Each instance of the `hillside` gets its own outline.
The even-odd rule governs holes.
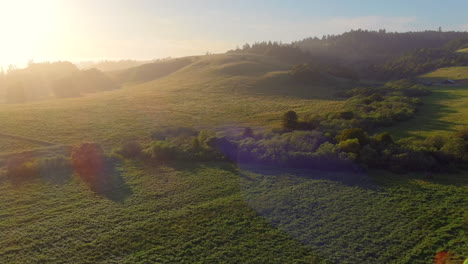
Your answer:
[[[451,67],[449,68],[442,68],[430,73],[426,74],[421,77],[436,81],[446,79],[462,80],[462,83],[457,85],[444,85],[430,87],[433,93],[427,97],[423,99],[423,104],[420,110],[412,120],[403,123],[391,129],[392,133],[403,136],[414,136],[418,137],[434,135],[441,135],[447,133],[452,133],[468,126],[468,87],[465,81],[468,77],[466,67]]]
[[[193,62],[177,70],[172,68],[173,64],[161,71],[147,71],[148,68],[160,69],[162,64],[150,64],[116,73],[120,76],[139,76],[130,80],[135,84],[126,84],[122,89],[87,95],[79,98],[75,98],[9,105],[0,105],[0,119],[3,127],[0,132],[65,144],[87,141],[96,141],[108,146],[115,145],[122,137],[139,136],[147,136],[150,130],[163,126],[185,126],[196,125],[200,127],[215,126],[238,127],[244,124],[261,125],[278,123],[280,114],[292,108],[301,113],[313,113],[317,111],[332,111],[341,107],[344,103],[333,96],[336,90],[336,84],[347,85],[347,81],[331,78],[335,85],[330,84],[310,86],[289,82],[287,71],[291,66],[265,56],[227,55],[211,55],[211,56],[185,59]],[[173,72],[163,78],[170,68]],[[123,83],[131,79],[122,79]],[[248,67],[248,72],[243,67]]]
[[[464,82],[464,81],[468,79],[468,67],[447,67],[445,68],[440,68],[432,72],[423,75],[420,77],[427,79],[437,81],[437,80],[450,79]]]
[[[308,131],[281,131],[275,134],[271,129],[284,124],[284,113],[293,110],[301,117],[321,115],[320,122],[339,128],[338,133],[356,120],[358,109],[369,121],[390,118],[397,112],[412,119],[384,129],[397,137],[413,136],[422,137],[439,133],[451,134],[467,125],[468,88],[464,86],[433,86],[431,95],[421,98],[423,105],[418,105],[419,97],[403,96],[408,89],[424,93],[426,88],[406,80],[387,85],[336,77],[330,71],[299,65],[308,74],[305,80],[294,78],[291,69],[297,62],[286,62],[273,54],[232,53],[165,60],[107,73],[108,77],[122,85],[121,89],[83,95],[78,98],[57,99],[19,104],[0,104],[0,233],[0,263],[311,263],[370,264],[376,263],[415,264],[432,263],[440,253],[450,255],[455,263],[461,262],[467,249],[465,227],[468,184],[465,171],[405,172],[351,166],[344,170],[324,170],[262,165],[238,160],[167,160],[154,149],[167,147],[169,143],[149,136],[154,129],[195,126],[200,132],[190,143],[190,147],[200,149],[200,137],[219,139],[209,136],[219,131],[229,134],[240,134],[246,126],[253,127],[256,134],[243,138],[242,144],[259,143],[253,154],[263,145],[271,148],[270,156],[282,158],[281,143],[285,141],[293,156],[300,154],[294,147],[306,148],[319,143],[326,156],[332,156],[335,149],[357,146],[361,153],[359,138],[352,138],[331,144],[343,134],[320,133],[316,126]],[[50,157],[70,156],[70,145],[93,141],[102,146],[112,163],[95,181],[102,184],[97,187],[72,168],[57,171],[38,170],[38,177],[23,182],[15,180],[6,172],[12,158],[25,156],[59,163]],[[144,155],[138,158],[123,158],[115,149],[132,140],[145,144]],[[446,71],[439,70],[425,77],[449,78],[449,72],[463,78],[463,68],[452,68]],[[378,141],[390,150],[397,147],[389,135],[388,142],[372,137],[367,140]],[[344,91],[364,94],[346,99],[334,95]],[[404,162],[407,153],[395,154],[397,162]],[[343,158],[356,154],[339,152]],[[418,104],[414,117],[410,107]],[[350,90],[360,83],[364,88]],[[325,165],[329,158],[317,160]],[[371,158],[380,159],[376,151]],[[183,140],[175,135],[174,141]]]

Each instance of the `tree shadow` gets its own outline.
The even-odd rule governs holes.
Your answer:
[[[324,170],[305,168],[270,166],[261,165],[250,163],[245,163],[237,165],[240,171],[240,176],[246,179],[250,179],[249,173],[259,174],[269,176],[275,176],[278,183],[284,180],[285,175],[290,178],[309,180],[326,180],[340,183],[347,186],[354,187],[358,187],[373,190],[378,190],[381,188],[380,184],[364,170],[356,171],[358,170]]]
[[[97,171],[84,177],[81,177],[86,183],[92,191],[99,195],[115,202],[121,203],[125,201],[125,199],[133,194],[132,190],[123,177],[122,172],[117,162],[113,161],[105,161],[104,166]]]
[[[424,138],[420,135],[416,135],[412,133],[412,129],[423,132],[441,131],[442,132],[456,132],[455,126],[461,126],[466,124],[442,120],[442,118],[448,115],[459,112],[449,106],[441,103],[443,101],[459,99],[461,97],[439,89],[434,94],[429,96],[430,98],[424,100],[424,104],[420,107],[418,112],[409,120],[403,122],[389,129],[382,128],[382,130],[389,130],[395,134],[404,137],[409,137]]]

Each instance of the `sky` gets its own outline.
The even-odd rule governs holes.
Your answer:
[[[22,65],[31,60],[37,62],[44,61],[67,60],[74,62],[92,60],[136,59],[141,60],[225,52],[247,43],[270,40],[289,42],[309,37],[336,34],[359,28],[373,30],[383,29],[401,32],[406,31],[437,30],[439,26],[445,31],[468,31],[468,1],[464,0],[371,0],[194,0],[0,0],[0,65]]]

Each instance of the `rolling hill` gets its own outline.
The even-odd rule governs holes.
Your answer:
[[[0,175],[0,263],[101,263],[178,263],[185,262],[218,263],[401,263],[414,264],[431,263],[438,252],[448,250],[460,258],[466,248],[466,234],[461,231],[466,220],[464,195],[468,187],[465,173],[435,174],[430,180],[420,174],[400,175],[379,171],[359,172],[328,172],[309,170],[279,170],[220,162],[188,163],[177,162],[160,166],[136,161],[126,161],[118,164],[113,174],[118,183],[104,192],[94,192],[75,176],[68,173],[60,183],[46,178],[16,186]],[[1,133],[19,136],[22,144],[18,144],[11,138],[0,138],[6,142],[0,151],[9,152],[45,147],[32,144],[33,139],[56,144],[57,151],[66,151],[59,146],[92,141],[102,144],[108,152],[128,138],[147,140],[152,129],[171,126],[188,126],[224,130],[243,127],[270,128],[278,124],[284,111],[294,110],[303,115],[343,110],[345,102],[334,96],[335,92],[352,84],[347,80],[324,73],[321,84],[307,85],[292,81],[288,72],[292,65],[270,56],[247,54],[220,54],[153,63],[107,74],[124,84],[122,89],[93,94],[76,98],[0,106]],[[434,94],[427,98],[419,116],[398,128],[395,132],[417,134],[426,132],[424,124],[432,121],[441,132],[465,120],[465,87],[434,87]],[[37,152],[45,156],[50,147]]]
[[[96,141],[110,147],[116,144],[124,137],[146,137],[150,130],[163,126],[185,126],[196,125],[200,127],[216,126],[237,127],[248,124],[255,125],[276,124],[281,113],[292,109],[302,113],[313,113],[317,111],[329,111],[338,110],[344,102],[334,97],[337,84],[341,86],[347,85],[346,81],[329,77],[334,84],[319,85],[312,87],[289,82],[287,71],[290,67],[266,56],[222,55],[183,59],[184,63],[190,60],[190,64],[176,70],[173,66],[181,67],[182,62],[169,63],[169,68],[162,67],[159,63],[146,65],[120,72],[115,72],[116,76],[134,76],[129,79],[121,79],[124,83],[131,80],[132,84],[125,84],[122,89],[92,94],[77,98],[44,101],[22,104],[0,105],[0,120],[2,124],[2,132],[27,137],[35,138],[62,144],[69,144],[87,141]],[[250,65],[250,69],[247,73],[241,69],[246,65]],[[148,71],[148,68],[163,70]]]

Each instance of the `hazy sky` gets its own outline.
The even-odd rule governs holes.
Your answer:
[[[387,29],[387,31],[401,31],[435,29],[442,25],[443,30],[468,31],[468,0],[462,0],[329,0],[151,0],[0,0],[0,41],[0,65],[15,64],[23,64],[30,59],[37,61],[48,60],[90,60],[129,58],[136,59],[150,59],[170,56],[174,57],[212,52],[223,52],[245,43],[266,40],[275,40],[287,42],[311,36],[321,36],[325,34],[336,34],[353,29]]]

